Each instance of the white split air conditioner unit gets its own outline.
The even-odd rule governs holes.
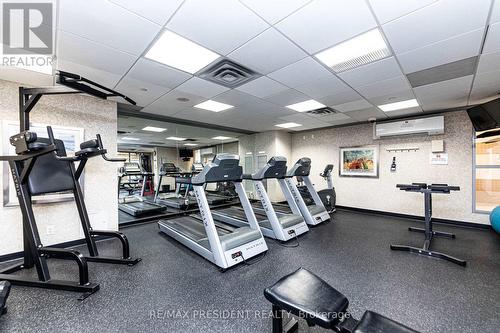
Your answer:
[[[435,116],[426,118],[405,120],[393,122],[381,123],[374,123],[374,139],[378,139],[391,136],[412,135],[419,134],[436,135],[444,133],[444,116]]]

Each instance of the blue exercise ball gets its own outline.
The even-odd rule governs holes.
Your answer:
[[[500,233],[500,206],[497,206],[497,207],[493,209],[490,215],[490,222],[493,229],[498,233]]]

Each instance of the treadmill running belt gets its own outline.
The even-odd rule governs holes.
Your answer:
[[[228,208],[219,209],[212,212],[215,214],[221,214],[229,216],[243,221],[247,221],[247,219],[244,210],[239,207],[226,207]],[[259,223],[264,220],[268,220],[266,215],[259,212],[254,212],[257,220]]]

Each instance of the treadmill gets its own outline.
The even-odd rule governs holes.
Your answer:
[[[288,187],[283,183],[281,187],[293,213],[281,214],[277,214],[270,200],[263,183],[263,179],[275,179],[282,180],[286,176],[287,166],[285,157],[275,156],[270,159],[265,166],[253,174],[243,175],[243,179],[253,180],[256,192],[264,209],[254,212],[264,236],[285,242],[295,237],[310,230],[300,212],[300,210],[289,191]],[[212,215],[214,219],[237,227],[248,226],[249,222],[247,220],[244,208],[234,206],[213,211]]]
[[[190,206],[196,205],[196,199],[193,197],[188,195],[190,184],[190,178],[192,174],[180,171],[178,167],[176,167],[174,163],[162,163],[159,172],[159,178],[155,193],[154,202],[160,204],[173,208],[182,210],[186,209]],[[172,177],[175,178],[176,189],[174,194],[161,194],[160,191],[162,180],[164,176]],[[181,192],[183,183],[185,186],[183,195]]]
[[[125,163],[121,169],[118,178],[118,198],[119,202],[118,206],[119,210],[136,217],[148,214],[160,213],[166,210],[166,207],[153,202],[150,202],[143,199],[147,177],[153,175],[152,173],[146,172],[142,169],[138,163]],[[140,196],[134,195],[123,198],[119,197],[120,193],[121,183],[124,177],[142,178],[142,184]]]
[[[239,156],[231,154],[218,154],[211,163],[205,165],[202,172],[190,178],[199,208],[199,215],[193,215],[161,220],[158,223],[160,231],[173,238],[221,268],[222,272],[228,268],[243,262],[268,250],[267,245],[258,224],[242,184],[242,168],[239,164]],[[249,221],[248,226],[234,228],[215,223],[204,190],[205,184],[219,181],[230,181],[235,184],[240,200],[245,203],[245,213]]]
[[[296,202],[300,209],[302,215],[309,225],[316,225],[322,222],[329,220],[330,216],[314,187],[309,177],[311,166],[311,162],[310,158],[304,157],[299,159],[287,173],[285,181]],[[293,177],[300,177],[310,194],[313,200],[313,204],[307,206],[301,194],[293,180]]]
[[[231,200],[231,198],[224,196],[211,193],[210,193],[206,191],[206,195],[207,201],[210,205],[220,205],[225,203]],[[201,163],[194,163],[192,166],[192,173],[193,175],[199,173],[203,170],[203,164]],[[204,188],[206,189],[206,184]]]

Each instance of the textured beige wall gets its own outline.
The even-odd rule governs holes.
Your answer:
[[[116,155],[117,110],[115,102],[100,100],[89,96],[77,95],[62,95],[58,96],[43,96],[31,114],[31,122],[84,128],[85,141],[94,138],[96,133],[100,133],[104,144],[111,156]],[[85,198],[90,218],[94,229],[105,229],[118,230],[118,221],[116,191],[117,183],[116,164],[105,161],[101,158],[94,158],[89,161],[85,170],[84,187]],[[74,201],[62,203],[35,205],[35,213],[42,242],[47,245],[80,239],[83,235]],[[4,207],[0,203],[0,255],[16,252],[22,250],[22,230],[21,213],[19,207]],[[19,84],[0,80],[0,120],[18,121],[18,90]],[[47,235],[47,228],[50,224],[54,226],[55,235]],[[0,137],[0,147],[3,147],[3,140],[9,140],[3,133]],[[3,168],[8,167],[6,163],[2,163],[1,168],[3,175]],[[3,177],[0,177],[0,188],[3,188]]]
[[[434,195],[434,217],[486,224],[488,223],[488,215],[472,213],[473,187],[472,175],[473,145],[473,131],[471,123],[465,111],[445,113],[445,134],[437,136],[424,135],[373,140],[373,128],[370,124],[303,132],[292,135],[292,154],[294,160],[306,156],[312,158],[312,180],[318,190],[327,186],[319,174],[327,163],[334,163],[334,185],[336,189],[338,205],[414,215],[423,215],[423,195],[401,191],[394,186],[399,183],[423,182],[432,183],[445,183],[461,186],[461,191],[446,195]],[[339,161],[339,147],[359,146],[357,145],[380,145],[380,171],[378,179],[339,177],[338,173]],[[449,165],[430,165],[431,140],[443,139],[449,158]],[[396,147],[419,147],[418,152],[387,152],[386,149]],[[397,159],[397,173],[389,172],[393,155]]]

